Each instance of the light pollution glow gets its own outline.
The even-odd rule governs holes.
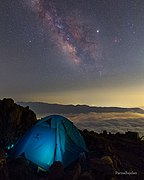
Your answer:
[[[95,106],[109,106],[128,107],[139,107],[144,105],[144,88],[143,86],[141,87],[121,88],[116,87],[115,89],[113,88],[105,89],[107,88],[99,89],[98,88],[92,89],[85,89],[64,91],[47,93],[47,92],[28,94],[26,94],[23,99],[23,101],[30,101],[46,102],[51,103],[70,104],[85,104]],[[22,100],[20,99],[22,98],[17,96],[16,99],[17,101]]]

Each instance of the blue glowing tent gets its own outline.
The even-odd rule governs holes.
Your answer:
[[[22,155],[27,159],[31,161],[41,167],[47,170],[53,163],[55,161],[61,161],[64,165],[65,168],[78,158],[81,152],[86,152],[87,150],[84,140],[77,128],[75,127],[73,123],[66,118],[62,116],[58,115],[52,115],[41,119],[42,120],[38,120],[34,126],[26,132],[24,136],[20,139],[12,149],[12,153],[13,157],[17,157]]]

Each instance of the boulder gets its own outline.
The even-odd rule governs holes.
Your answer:
[[[64,176],[63,180],[68,180],[66,179],[71,180],[78,180],[79,176],[80,178],[81,171],[81,167],[79,162],[76,162],[75,166],[71,169],[66,171],[65,175]]]
[[[8,170],[7,165],[5,154],[2,148],[0,148],[0,180],[9,180]]]
[[[14,100],[9,98],[9,99],[4,98],[3,100],[0,100],[0,147],[2,147],[6,150],[7,148],[13,144],[24,134],[26,130],[32,126],[36,120],[36,116],[34,112],[28,109],[27,107],[25,108],[14,103]]]
[[[56,161],[50,166],[49,171],[48,179],[54,180],[59,179],[63,179],[64,173],[64,168],[63,164],[59,161]]]
[[[93,178],[92,176],[89,172],[85,172],[79,176],[78,180],[95,180],[94,176]]]
[[[101,159],[104,163],[111,166],[112,168],[113,166],[113,161],[111,157],[109,156],[103,156]]]
[[[33,170],[29,165],[29,163],[25,158],[21,157],[19,157],[19,158],[11,160],[12,161],[8,162],[8,169],[10,180],[14,180],[18,179],[23,180],[39,180],[38,174],[35,172]]]
[[[106,156],[104,157],[100,159],[101,158],[90,159],[89,161],[90,165],[90,169],[92,173],[93,176],[97,179],[110,179],[114,177],[114,174],[115,170],[113,166],[113,162],[111,158]]]
[[[8,171],[6,160],[5,158],[0,158],[0,180],[9,180],[9,176]]]

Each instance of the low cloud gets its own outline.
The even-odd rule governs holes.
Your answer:
[[[76,126],[81,129],[93,130],[99,133],[105,130],[108,132],[114,133],[119,132],[124,133],[129,130],[130,131],[132,131],[139,132],[140,136],[144,135],[144,116],[143,114],[133,113],[90,113],[86,114],[77,114],[79,115],[70,114],[64,115],[68,118],[72,121],[73,121]]]
[[[144,114],[143,114],[127,112],[125,113],[91,113],[83,114],[85,113],[77,114],[61,114],[63,115],[73,122],[79,129],[86,129],[91,131],[92,130],[99,133],[105,130],[108,132],[115,133],[117,132],[124,133],[127,131],[133,131],[138,132],[142,137],[144,134]],[[48,114],[44,116],[51,115],[49,114]]]

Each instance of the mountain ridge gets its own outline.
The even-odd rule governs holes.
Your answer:
[[[82,105],[71,105],[73,104],[66,105],[54,103],[38,102],[17,102],[17,104],[24,106],[28,106],[37,114],[55,113],[62,113],[66,114],[73,113],[73,114],[86,113],[94,112],[99,113],[108,113],[117,112],[121,113],[128,112],[139,113],[144,114],[144,110],[140,108],[132,108],[114,107],[100,107],[96,106]]]

